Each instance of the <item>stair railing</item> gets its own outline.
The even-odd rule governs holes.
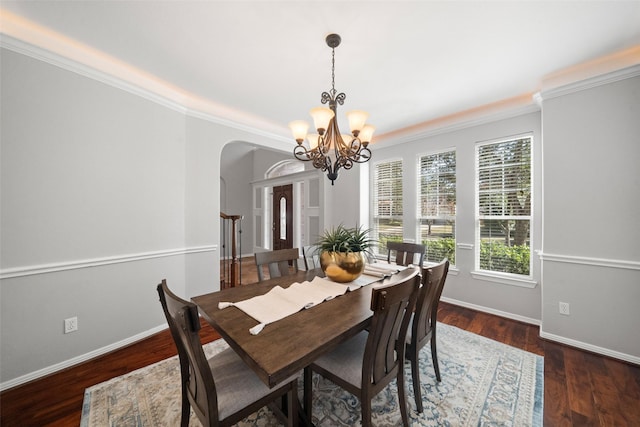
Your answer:
[[[221,233],[220,233],[222,244],[220,289],[224,289],[241,285],[241,264],[238,260],[238,255],[242,253],[241,244],[242,222],[243,216],[239,215],[229,215],[220,212],[221,222]]]

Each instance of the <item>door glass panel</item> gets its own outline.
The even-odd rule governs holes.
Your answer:
[[[287,229],[287,212],[286,205],[287,207],[286,199],[285,197],[281,197],[280,202],[280,239],[282,240],[286,240],[287,238],[286,227]]]

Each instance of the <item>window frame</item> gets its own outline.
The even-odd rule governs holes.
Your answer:
[[[380,237],[378,222],[379,218],[388,219],[394,219],[400,222],[400,232],[401,230],[400,240],[402,240],[404,236],[403,230],[404,224],[404,199],[405,193],[404,184],[405,170],[404,159],[401,157],[394,157],[381,161],[377,162],[372,165],[372,175],[373,185],[371,185],[371,207],[372,207],[370,219],[372,234],[372,238],[379,242],[380,245],[373,252],[378,256],[386,256],[386,246],[383,247]],[[393,215],[383,216],[377,215],[378,209],[378,185],[379,179],[376,179],[378,171],[377,169],[380,165],[387,164],[396,163],[397,161],[400,165],[401,174],[400,178],[401,194],[401,213],[398,215]]]
[[[453,218],[453,230],[454,246],[453,250],[454,256],[454,260],[450,259],[452,266],[455,266],[455,260],[457,257],[457,236],[456,229],[457,225],[458,181],[457,171],[458,163],[458,151],[456,147],[448,147],[427,152],[421,153],[416,156],[416,216],[416,229],[415,234],[419,243],[423,245],[421,232],[422,224],[422,220],[427,218],[422,215],[421,201],[422,203],[422,180],[423,176],[421,173],[422,169],[421,167],[422,159],[426,157],[452,153],[455,160],[455,171],[454,169],[455,184],[454,195],[455,193],[454,211],[454,215],[443,215],[439,218],[445,220]],[[425,255],[425,263],[431,263],[434,261],[428,261],[428,247]]]
[[[475,218],[474,269],[470,274],[476,279],[483,280],[530,288],[536,287],[537,283],[534,279],[534,267],[533,263],[535,227],[534,215],[535,209],[535,199],[534,195],[535,181],[534,172],[535,164],[534,160],[535,144],[533,132],[524,133],[480,142],[476,142],[474,159],[475,165],[475,181],[474,188],[475,205],[474,214]],[[503,215],[499,216],[485,215],[480,215],[480,172],[479,157],[481,147],[513,141],[529,138],[530,174],[529,178],[530,198],[529,215]],[[480,221],[489,218],[504,220],[527,220],[529,224],[528,237],[529,259],[529,275],[521,274],[480,269],[480,256],[482,240]]]

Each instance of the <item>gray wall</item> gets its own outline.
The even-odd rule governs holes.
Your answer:
[[[8,51],[2,51],[2,99],[1,238],[3,279],[1,283],[1,364],[0,379],[4,382],[128,338],[162,324],[163,319],[153,287],[165,276],[184,294],[184,258],[167,255],[173,250],[184,247],[185,147],[184,116],[141,98],[45,63]],[[79,331],[63,335],[63,318],[78,316]],[[14,277],[4,278],[7,272],[13,273]]]
[[[257,145],[284,146],[283,141],[227,127],[175,110],[170,103],[163,104],[33,58],[6,49],[1,50],[1,194],[0,375],[2,389],[33,379],[135,340],[166,327],[154,286],[164,277],[179,295],[187,297],[219,289],[219,187],[221,150],[229,141],[246,141]],[[77,315],[79,331],[63,335],[63,319]]]
[[[544,163],[544,222],[542,323],[542,336],[625,359],[632,355],[636,363],[640,363],[640,341],[638,330],[640,323],[640,226],[640,67],[636,67],[635,76],[618,81],[608,82],[602,76],[596,82],[585,82],[582,90],[558,90],[543,94]],[[570,303],[570,317],[558,314],[559,301]]]

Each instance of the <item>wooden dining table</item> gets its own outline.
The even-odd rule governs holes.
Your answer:
[[[321,269],[306,271],[300,271],[295,274],[267,280],[259,283],[221,290],[192,298],[204,318],[254,371],[267,386],[273,387],[290,376],[302,370],[320,356],[369,326],[373,313],[370,308],[371,286],[363,287],[266,325],[262,331],[256,335],[252,335],[249,329],[257,325],[257,321],[235,306],[218,309],[218,302],[238,302],[264,294],[276,286],[287,287],[296,282],[310,281],[317,276],[324,276]]]

